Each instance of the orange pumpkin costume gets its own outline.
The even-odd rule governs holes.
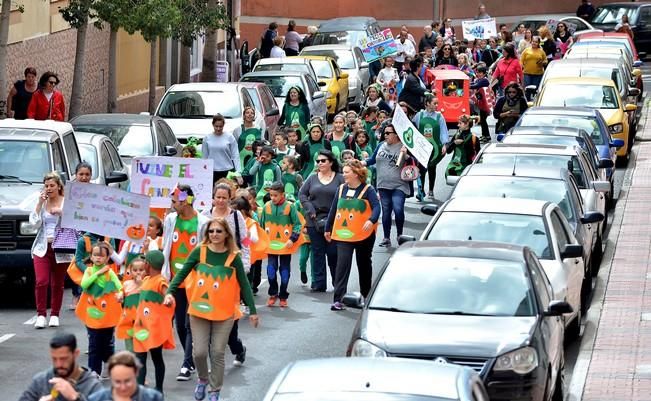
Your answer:
[[[172,321],[175,309],[174,305],[168,306],[163,305],[164,296],[167,286],[167,280],[160,274],[153,277],[146,277],[143,282],[140,289],[139,299],[133,331],[134,352],[146,352],[150,350],[161,346],[165,349],[171,349],[175,348]]]
[[[254,243],[252,241],[249,245],[250,253],[250,263],[252,264],[267,257],[266,251],[269,245],[270,241],[268,236],[266,232],[259,224],[255,219],[251,218],[246,218],[246,228],[250,231],[254,226],[257,232],[258,241]]]
[[[367,183],[356,198],[347,198],[343,197],[343,193],[344,185],[342,184],[339,189],[339,196],[335,218],[333,224],[331,236],[333,240],[347,242],[358,242],[367,239],[373,233],[377,227],[377,222],[372,229],[367,231],[363,230],[363,226],[371,217],[372,213],[372,209],[369,201],[362,198],[370,187]]]
[[[275,205],[270,201],[266,203],[261,215],[261,224],[264,228],[270,240],[266,253],[272,255],[283,255],[295,253],[304,241],[304,239],[300,234],[305,220],[301,221],[301,215],[296,211],[296,207],[287,201],[282,205]],[[297,239],[290,248],[286,248],[285,245],[295,231],[295,226],[299,227],[298,231],[299,235]],[[279,208],[283,211],[278,213]]]
[[[96,272],[100,270],[103,266],[90,266],[85,271],[81,284],[83,291],[76,308],[75,312],[79,319],[88,327],[94,329],[111,328],[117,326],[122,315],[122,305],[118,302],[116,294],[123,288],[116,274],[110,270],[98,276]]]

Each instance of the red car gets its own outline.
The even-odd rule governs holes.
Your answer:
[[[448,126],[456,127],[459,117],[464,114],[471,115],[470,100],[469,77],[462,71],[455,69],[444,70],[440,69],[431,69],[434,76],[434,81],[431,86],[439,100],[439,110],[443,115]]]

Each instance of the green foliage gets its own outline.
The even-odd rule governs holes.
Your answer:
[[[89,18],[95,18],[95,15],[92,10],[94,0],[70,0],[68,6],[59,9],[59,12],[64,20],[70,24],[73,28],[77,29],[87,24]]]
[[[210,7],[208,0],[174,0],[181,13],[180,15],[181,19],[173,31],[172,38],[178,40],[185,46],[191,46],[193,42],[199,35],[219,29],[226,29],[229,25],[225,7],[221,3],[214,7]]]

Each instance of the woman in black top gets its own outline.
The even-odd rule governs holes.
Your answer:
[[[34,67],[27,67],[24,72],[25,80],[20,80],[15,82],[10,91],[7,98],[7,117],[18,119],[27,119],[27,110],[33,94],[38,89],[37,80],[37,73]]]
[[[447,44],[437,53],[436,61],[435,62],[435,66],[444,65],[451,65],[457,67],[458,65],[458,61],[454,54],[453,50],[451,45]]]

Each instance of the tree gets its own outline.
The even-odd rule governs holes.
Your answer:
[[[212,82],[216,81],[217,37],[217,29],[223,29],[230,26],[229,21],[227,21],[226,11],[222,2],[217,0],[208,0],[207,6],[209,10],[218,10],[220,14],[219,23],[205,26],[205,36],[206,38],[203,53],[202,64],[201,81],[206,82]]]
[[[7,88],[8,86],[6,69],[8,52],[8,41],[10,20],[9,22],[12,2],[11,0],[4,0],[2,3],[2,7],[0,10],[0,119],[5,119],[7,111],[6,108]],[[21,14],[24,10],[22,5],[18,5],[18,9]]]

